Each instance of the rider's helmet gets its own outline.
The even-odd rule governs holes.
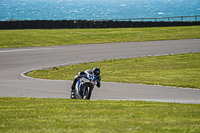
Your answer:
[[[98,67],[94,67],[93,69],[93,73],[97,76],[101,75],[100,74],[100,69]]]

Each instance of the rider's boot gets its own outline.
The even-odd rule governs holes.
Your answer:
[[[75,90],[75,86],[73,84],[71,87],[71,92],[74,92]]]

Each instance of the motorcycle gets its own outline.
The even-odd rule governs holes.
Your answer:
[[[83,77],[78,80],[75,86],[75,91],[73,96],[72,91],[70,96],[71,98],[72,99],[87,99],[89,100],[91,96],[95,83],[96,85],[97,79],[96,77],[95,77],[93,72],[92,71],[88,71]]]

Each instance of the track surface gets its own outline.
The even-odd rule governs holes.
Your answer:
[[[48,98],[69,98],[70,92],[69,92],[72,81],[60,81],[48,80],[34,79],[23,77],[20,73],[34,69],[61,65],[68,64],[102,60],[106,59],[117,58],[138,57],[152,55],[175,54],[191,52],[200,52],[200,39],[186,40],[157,41],[141,42],[116,43],[100,44],[92,44],[63,46],[43,47],[26,48],[8,49],[0,49],[0,97],[25,97]],[[136,84],[116,83],[112,82],[110,83],[106,82],[102,82],[102,86],[99,90],[95,86],[91,99],[108,99],[112,100],[121,99],[135,100],[156,101],[167,102],[190,103],[195,103],[200,104],[200,90],[194,89],[187,89],[170,87],[156,86]]]

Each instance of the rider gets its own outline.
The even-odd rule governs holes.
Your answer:
[[[76,77],[75,75],[75,77],[72,84],[71,88],[71,92],[74,92],[75,90],[75,86],[77,81],[85,75],[87,71],[92,71],[97,79],[97,85],[96,85],[99,89],[100,87],[100,82],[101,78],[100,73],[100,69],[98,67],[94,67],[93,70],[80,71]]]

